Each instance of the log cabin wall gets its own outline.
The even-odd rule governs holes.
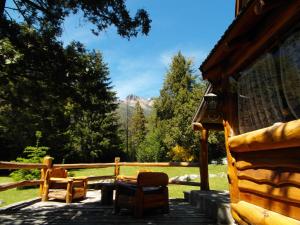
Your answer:
[[[213,90],[221,90],[222,102],[222,111],[224,122],[226,149],[228,164],[228,177],[233,216],[239,224],[300,224],[300,172],[300,34],[300,1],[284,0],[255,0],[249,1],[237,0],[236,13],[236,18],[221,38],[200,68],[204,78],[210,81]]]
[[[296,120],[289,122],[280,124],[228,138],[228,146],[230,153],[234,159],[235,177],[230,178],[238,180],[232,180],[231,183],[236,183],[235,200],[233,203],[244,201],[298,220],[300,220],[300,120]]]
[[[255,224],[251,218],[242,211],[241,203],[252,204],[293,219],[300,220],[300,118],[300,92],[300,33],[299,24],[289,31],[287,37],[271,50],[263,54],[250,65],[238,74],[236,86],[236,95],[230,91],[230,82],[223,80],[223,108],[226,146],[228,163],[228,174],[233,215],[235,219],[240,218],[240,224],[246,222]],[[245,205],[248,210],[253,205]]]

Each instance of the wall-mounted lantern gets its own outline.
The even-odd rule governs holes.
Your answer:
[[[217,109],[218,101],[218,96],[216,94],[212,93],[207,93],[209,94],[204,95],[204,99],[207,104],[208,110],[215,110]]]
[[[218,110],[218,101],[219,97],[215,94],[213,93],[209,93],[204,95],[204,99],[207,104],[207,118],[211,121],[213,122],[218,120],[221,116],[220,112]]]

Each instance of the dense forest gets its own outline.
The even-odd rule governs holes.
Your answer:
[[[111,25],[117,26],[118,35],[129,39],[136,37],[139,33],[147,35],[150,30],[151,21],[146,11],[142,9],[138,10],[134,18],[130,17],[123,0],[109,1],[94,4],[84,1],[57,1],[53,4],[48,1],[25,1],[19,0],[14,2],[15,8],[6,5],[6,1],[2,1],[0,5],[1,28],[0,33],[0,144],[1,160],[7,161],[31,157],[34,151],[40,157],[47,154],[53,156],[56,163],[85,162],[99,162],[112,161],[115,156],[132,161],[196,161],[199,154],[199,134],[193,132],[191,128],[191,120],[206,88],[205,83],[196,78],[191,61],[180,53],[174,56],[166,74],[159,96],[155,98],[153,110],[146,116],[138,101],[124,127],[117,112],[118,104],[116,94],[112,89],[108,66],[103,58],[101,52],[86,49],[80,42],[74,41],[65,47],[58,39],[62,31],[61,26],[65,17],[72,13],[82,12],[87,21],[96,27],[91,31],[97,35]],[[218,149],[221,135],[216,133],[210,138],[211,148]],[[24,20],[16,21],[11,15],[11,10],[18,11]]]

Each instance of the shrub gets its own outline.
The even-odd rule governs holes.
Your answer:
[[[20,157],[19,157],[15,160],[16,162],[31,163],[41,163],[43,158],[44,157],[45,157],[47,152],[50,148],[43,146],[39,146],[41,137],[42,137],[42,132],[37,130],[35,134],[36,138],[36,145],[34,146],[28,146],[24,149],[23,153],[25,157],[26,158]],[[28,180],[32,180],[39,179],[40,177],[40,171],[37,169],[27,170],[23,169],[19,169],[11,173],[10,175],[15,181]]]

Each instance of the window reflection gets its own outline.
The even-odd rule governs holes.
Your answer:
[[[300,31],[294,33],[288,38],[284,42],[276,52],[265,54],[258,59],[256,61],[253,65],[244,71],[241,72],[241,75],[238,81],[238,105],[239,125],[240,133],[243,133],[270,126],[277,122],[284,122],[300,118]]]

